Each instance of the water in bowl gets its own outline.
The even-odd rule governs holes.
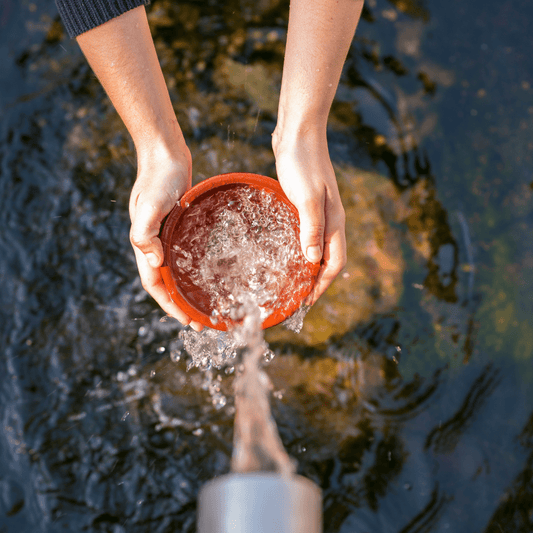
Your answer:
[[[259,306],[262,320],[278,308],[294,306],[299,295],[310,290],[312,283],[312,265],[307,262],[300,249],[298,221],[296,214],[272,192],[258,189],[242,184],[235,184],[226,188],[218,189],[217,194],[198,197],[184,212],[173,245],[173,271],[179,286],[189,301],[195,302],[201,311],[212,316],[213,321],[230,321],[241,320],[244,316],[243,306],[245,300],[252,298]]]

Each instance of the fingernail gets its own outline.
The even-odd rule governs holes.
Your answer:
[[[151,267],[155,268],[158,266],[159,262],[157,256],[153,253],[148,253],[147,252],[146,257]]]
[[[321,259],[322,255],[320,247],[315,245],[316,246],[311,246],[307,247],[306,252],[306,256],[309,261],[313,263],[318,263]]]

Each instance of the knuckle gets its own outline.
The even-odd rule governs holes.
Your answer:
[[[305,227],[301,228],[301,232],[305,235],[306,240],[311,241],[315,243],[321,244],[323,238],[324,232],[324,228],[325,230],[324,224],[310,224]]]
[[[308,212],[315,213],[323,211],[324,201],[324,195],[316,195],[305,198],[301,204],[303,209]]]
[[[137,231],[133,228],[130,232],[130,241],[132,245],[142,250],[147,247],[150,243],[149,239],[147,239],[145,234]]]

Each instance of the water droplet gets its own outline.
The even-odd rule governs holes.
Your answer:
[[[128,411],[122,416],[121,420],[124,421],[125,421],[127,417],[128,417],[130,413]]]
[[[273,394],[274,397],[279,400],[283,399],[284,391],[280,390],[278,391],[274,391]]]
[[[226,375],[230,375],[234,373],[235,367],[233,366],[228,366],[230,367],[226,367],[225,372]]]
[[[263,361],[267,363],[272,361],[275,356],[275,354],[272,350],[268,349],[267,349],[263,355]]]
[[[207,357],[203,360],[202,360],[198,366],[198,368],[202,371],[206,372],[212,368],[212,362],[210,357]]]
[[[151,370],[150,375],[151,378],[155,377],[156,373],[156,371],[155,370]]]
[[[145,326],[141,326],[138,331],[138,335],[141,337],[145,336],[147,334],[148,330],[149,329]]]
[[[164,353],[165,351],[166,350],[164,346],[161,346],[156,349],[156,351],[159,355],[160,354]]]
[[[212,401],[213,406],[218,410],[222,408],[226,405],[227,401],[227,398],[223,395],[219,393],[213,396]]]
[[[140,499],[142,500],[139,500],[135,503],[137,503],[137,506],[139,506],[143,504],[144,500]]]
[[[194,430],[193,430],[192,434],[195,436],[199,437],[203,435],[204,431],[202,428],[198,428]]]
[[[171,350],[170,355],[171,360],[176,363],[180,361],[181,357],[181,351],[179,350]]]

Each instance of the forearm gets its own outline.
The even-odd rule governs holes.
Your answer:
[[[144,7],[137,7],[77,37],[78,43],[133,138],[139,158],[157,156],[162,150],[170,153],[185,145],[182,133],[177,122],[156,53],[150,32]]]
[[[338,84],[345,59],[362,11],[363,0],[291,0],[289,23],[279,107],[277,134],[289,135],[304,132],[309,129],[317,130],[324,135],[329,112]]]

